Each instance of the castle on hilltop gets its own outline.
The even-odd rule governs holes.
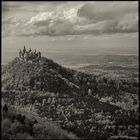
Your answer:
[[[36,52],[36,49],[33,53],[30,47],[29,51],[26,50],[25,45],[23,50],[22,52],[20,48],[19,55],[19,59],[25,61],[25,62],[32,61],[30,62],[35,61],[39,61],[41,58],[41,52],[39,51],[40,52]]]

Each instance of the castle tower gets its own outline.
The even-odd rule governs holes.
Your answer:
[[[26,63],[28,60],[28,52],[25,52],[24,55],[24,59]]]
[[[39,50],[38,55],[39,61],[41,58],[41,52]]]
[[[26,48],[24,44],[23,54],[24,53],[26,52]]]
[[[22,52],[20,48],[19,54],[19,58],[21,58],[22,54]]]
[[[29,50],[29,54],[31,51],[31,47]]]

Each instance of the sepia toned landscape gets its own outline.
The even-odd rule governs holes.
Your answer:
[[[108,140],[135,140],[139,139],[139,71],[138,26],[138,1],[133,1],[119,2],[115,1],[109,2],[98,1],[86,2],[82,1],[72,2],[44,2],[22,2],[2,2],[2,46],[1,79],[2,85],[1,90],[2,134],[2,139],[79,139]]]

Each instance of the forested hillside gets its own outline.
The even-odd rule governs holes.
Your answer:
[[[40,62],[35,62],[31,63],[27,62],[23,62],[16,58],[7,65],[3,67],[2,72],[2,97],[5,103],[29,112],[42,118],[46,118],[46,120],[55,122],[70,133],[70,132],[74,133],[77,137],[82,138],[109,139],[108,138],[112,139],[112,136],[127,136],[127,139],[131,138],[138,138],[138,125],[139,121],[138,117],[139,115],[138,108],[139,110],[138,91],[138,82],[121,79],[116,79],[109,77],[98,76],[98,75],[81,72],[62,67],[56,63],[49,59],[42,57]]]

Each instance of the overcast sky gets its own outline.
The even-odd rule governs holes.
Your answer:
[[[29,2],[2,2],[2,34],[3,50],[7,51],[11,48],[19,48],[25,44],[25,45],[36,48],[39,47],[53,47],[53,50],[58,49],[62,46],[61,50],[65,48],[69,48],[73,49],[77,47],[96,47],[101,48],[98,46],[107,47],[129,46],[134,47],[138,46],[137,38],[138,36],[138,2],[126,1],[111,1],[101,2],[103,1],[96,2],[98,1],[86,2],[82,1],[76,2],[41,2]],[[80,49],[77,50],[80,51]]]
[[[2,20],[3,22],[3,33],[2,31],[3,36],[57,36],[76,35],[89,34],[93,35],[102,34],[128,33],[133,33],[138,31],[138,2],[126,2],[128,1],[122,2],[111,2],[3,2],[2,6],[3,16]]]

